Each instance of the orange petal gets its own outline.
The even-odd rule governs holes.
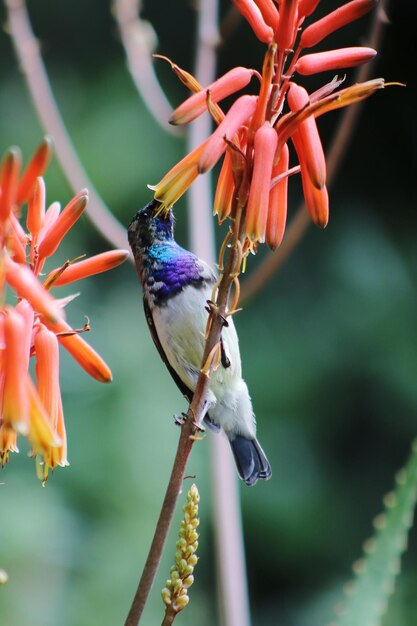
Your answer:
[[[98,381],[107,383],[112,381],[112,375],[111,371],[105,362],[91,346],[75,331],[65,321],[60,321],[54,324],[45,319],[43,321],[47,327],[56,334],[59,342],[73,357],[86,372]],[[63,333],[61,336],[59,333]]]
[[[41,401],[37,390],[30,376],[27,373],[26,383],[29,397],[30,407],[30,425],[28,437],[32,446],[33,454],[47,454],[51,447],[55,447],[60,446],[61,442],[56,431],[51,424],[50,418],[45,409]]]
[[[307,208],[315,224],[321,228],[325,228],[328,222],[329,216],[329,202],[327,189],[325,185],[319,188],[312,184],[306,162],[305,164],[304,154],[301,143],[301,137],[296,131],[292,136],[292,140],[296,149],[300,161],[303,192]]]
[[[280,50],[285,51],[291,49],[293,45],[297,33],[298,23],[298,0],[286,0],[281,4],[280,11],[280,18],[276,34],[276,41]]]
[[[33,238],[37,236],[43,226],[45,217],[45,199],[46,193],[44,181],[42,177],[38,177],[35,181],[28,205],[28,209],[26,223],[28,231],[30,232]]]
[[[11,227],[9,233],[8,242],[8,246],[11,251],[12,257],[16,262],[21,263],[26,263],[26,247],[28,239],[26,235],[20,225],[19,221],[13,213],[10,213],[9,218],[9,223]]]
[[[28,267],[20,263],[16,263],[9,258],[5,256],[6,281],[17,293],[22,298],[27,299],[35,311],[44,315],[51,321],[57,321],[62,317],[62,313],[54,298],[46,291],[38,279]]]
[[[300,0],[299,5],[299,15],[300,17],[304,17],[308,16],[314,12],[318,5],[320,1],[321,0]]]
[[[0,198],[0,220],[5,221],[9,215],[16,202],[16,197],[18,180],[21,163],[21,154],[20,149],[16,147],[8,148],[1,165],[0,178],[1,193]]]
[[[16,431],[12,428],[2,423],[0,426],[0,465],[3,467],[9,460],[9,452],[19,452],[17,445],[17,435]]]
[[[39,244],[38,254],[41,259],[51,256],[56,250],[64,237],[81,215],[85,209],[88,201],[88,193],[85,189],[80,192],[70,201],[59,215],[54,223],[45,234]]]
[[[232,0],[238,11],[243,15],[250,25],[257,38],[264,43],[270,43],[273,38],[273,30],[264,20],[262,13],[260,9],[253,0]]]
[[[296,62],[295,71],[303,75],[309,75],[336,69],[352,67],[364,64],[376,56],[377,52],[374,49],[365,47],[351,47],[304,55]]]
[[[230,215],[233,196],[234,195],[235,187],[232,165],[232,159],[229,151],[226,152],[222,166],[218,179],[214,201],[214,215],[218,215],[219,224],[221,223]]]
[[[317,126],[314,117],[309,117],[297,127],[297,132],[299,136],[297,155],[299,150],[302,150],[305,163],[313,185],[320,189],[325,185],[326,177],[326,162]],[[309,98],[305,89],[293,83],[292,83],[288,92],[288,102],[289,106],[292,111],[298,111],[309,105]]]
[[[236,92],[244,88],[250,81],[252,77],[256,72],[254,70],[243,67],[237,67],[232,69],[202,91],[194,94],[182,103],[173,113],[170,119],[170,123],[175,125],[186,124],[200,115],[207,110],[207,91],[210,91],[210,98],[212,103],[216,103]]]
[[[266,241],[269,247],[274,250],[281,244],[285,230],[287,211],[288,177],[285,177],[270,189],[269,198],[268,215],[266,231]],[[287,144],[285,144],[281,153],[278,163],[273,167],[272,174],[272,179],[279,176],[287,171],[289,166],[289,150]]]
[[[255,0],[255,1],[261,12],[263,18],[266,24],[270,26],[275,32],[278,25],[279,18],[279,14],[277,8],[272,0]]]
[[[19,184],[17,195],[17,202],[19,205],[28,200],[32,193],[34,188],[35,182],[38,177],[43,175],[47,168],[52,155],[53,147],[51,138],[45,137],[43,141],[37,149],[28,164]]]
[[[198,164],[198,170],[200,174],[208,171],[213,168],[222,155],[226,151],[227,145],[225,139],[231,140],[240,127],[246,124],[254,113],[257,102],[257,97],[253,96],[245,95],[236,100],[229,110],[224,119],[207,141]]]
[[[62,272],[60,267],[52,270],[46,279],[44,284],[50,288],[50,286],[62,286],[90,276],[95,275],[107,271],[116,267],[122,263],[128,258],[130,253],[126,250],[112,250],[94,256],[90,258],[68,265]]]
[[[5,348],[3,358],[4,384],[2,420],[5,426],[11,427],[20,432],[26,434],[29,429],[29,400],[26,381],[29,361],[28,343],[26,339],[28,332],[24,319],[15,309],[8,307],[5,311],[4,328]]]
[[[264,242],[267,222],[271,177],[274,159],[277,143],[277,134],[267,121],[256,133],[254,141],[254,164],[247,208],[245,230],[247,237],[253,241]]]
[[[265,121],[267,107],[271,91],[271,86],[275,68],[275,61],[276,45],[272,43],[269,47],[265,55],[263,65],[261,83],[256,109],[250,126],[249,135],[249,142],[252,142],[255,133]]]

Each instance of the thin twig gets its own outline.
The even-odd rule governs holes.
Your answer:
[[[228,443],[224,437],[214,435],[210,440],[212,491],[216,553],[216,564],[218,575],[218,589],[222,626],[249,626],[250,619],[243,538],[237,475]],[[211,178],[207,175],[198,177],[188,192],[188,216],[191,246],[196,255],[205,259],[212,267],[216,262],[212,207]],[[200,0],[198,8],[195,69],[194,74],[200,84],[206,86],[215,81],[217,49],[220,42],[218,28],[218,2],[213,0]],[[202,143],[212,132],[210,115],[202,115],[189,126],[187,151],[189,152]]]
[[[304,203],[301,203],[286,232],[283,242],[276,252],[267,256],[264,261],[260,263],[242,284],[242,289],[240,303],[245,304],[265,287],[286,261],[306,232],[311,222]],[[329,187],[333,184],[349,145],[351,141],[364,104],[357,104],[356,106],[345,109],[331,144],[327,158],[327,181]],[[376,49],[380,47],[388,20],[386,14],[389,0],[381,0],[373,18],[368,39],[368,45]],[[369,63],[360,67],[356,75],[356,82],[365,82],[370,76],[375,63]]]
[[[113,0],[113,13],[117,22],[122,42],[127,58],[130,73],[137,90],[149,113],[164,130],[176,136],[181,136],[184,132],[178,127],[173,126],[167,122],[172,112],[172,108],[163,91],[157,77],[152,60],[152,54],[155,48],[157,37],[150,22],[140,19],[142,4],[141,0]]]
[[[127,241],[125,229],[112,214],[99,196],[81,163],[64,124],[50,86],[46,70],[41,57],[39,44],[33,33],[25,1],[21,0],[4,0],[8,11],[8,26],[15,50],[21,66],[34,106],[41,124],[45,130],[54,140],[56,153],[64,174],[74,192],[86,187],[89,189],[89,201],[87,214],[96,228],[110,244],[119,248],[127,248]]]

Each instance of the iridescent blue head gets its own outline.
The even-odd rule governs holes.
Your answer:
[[[130,247],[138,249],[145,250],[155,242],[165,242],[173,239],[173,234],[174,218],[171,210],[165,215],[161,213],[157,215],[160,204],[155,200],[153,200],[143,208],[138,211],[129,225],[128,230],[128,236]]]

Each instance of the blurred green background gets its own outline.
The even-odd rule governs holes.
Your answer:
[[[260,436],[273,466],[273,479],[252,489],[240,485],[253,619],[255,626],[321,626],[330,622],[353,561],[361,554],[361,543],[372,531],[371,519],[380,511],[382,495],[392,487],[394,472],[404,464],[417,429],[417,271],[415,173],[415,7],[414,0],[396,0],[390,12],[391,21],[374,75],[408,83],[407,89],[392,87],[369,100],[331,196],[331,221],[324,233],[313,228],[271,284],[251,301],[237,319],[245,377],[253,398]],[[42,490],[24,443],[0,477],[0,564],[11,578],[0,590],[0,624],[43,626],[113,626],[124,621],[152,535],[179,435],[171,416],[186,406],[160,361],[149,336],[142,311],[140,290],[134,270],[129,264],[80,284],[81,296],[68,309],[69,322],[80,327],[88,314],[94,331],[87,338],[113,367],[114,383],[104,387],[91,379],[64,353],[61,374],[71,467],[57,470]],[[135,211],[152,197],[146,183],[155,183],[183,153],[184,143],[165,134],[148,114],[131,83],[109,2],[98,0],[63,2],[28,2],[59,106],[80,156],[98,190],[118,218],[126,225]],[[188,473],[196,473],[202,500],[200,556],[190,605],[177,624],[218,624],[207,440],[194,447]],[[14,143],[21,147],[27,159],[43,136],[5,29],[0,36],[0,133],[2,150]],[[148,2],[143,15],[153,23],[159,38],[158,51],[192,70],[195,17],[192,2]],[[397,591],[383,626],[417,625],[417,535],[413,532]],[[260,67],[262,51],[244,22],[219,52],[219,72],[238,64]],[[65,241],[57,260],[109,248],[85,218]],[[178,523],[173,529],[143,624],[160,624],[163,610],[159,594],[170,568]],[[49,202],[58,199],[65,203],[72,195],[55,161],[46,177]],[[369,20],[365,19],[328,40],[334,47],[362,42]],[[157,70],[171,102],[176,105],[185,93],[161,61]],[[176,211],[179,242],[187,243],[186,205],[180,202]],[[340,114],[333,114],[320,123],[326,145]],[[299,199],[298,185],[292,180],[291,215]],[[322,12],[334,8],[339,2],[322,0]],[[250,259],[249,271],[261,260]]]

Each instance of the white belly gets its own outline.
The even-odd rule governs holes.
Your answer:
[[[205,308],[206,302],[211,296],[211,288],[197,289],[189,285],[179,294],[169,300],[165,306],[153,308],[152,313],[155,326],[160,342],[170,364],[188,388],[194,392],[201,364],[205,342],[204,338],[208,314]],[[237,334],[232,319],[228,318],[229,326],[224,328],[222,334],[223,344],[227,355],[230,360],[230,367],[225,368],[221,365],[211,374],[207,399],[211,406],[209,411],[211,419],[222,427],[229,434],[255,435],[254,417],[247,387],[241,376],[241,365]]]

